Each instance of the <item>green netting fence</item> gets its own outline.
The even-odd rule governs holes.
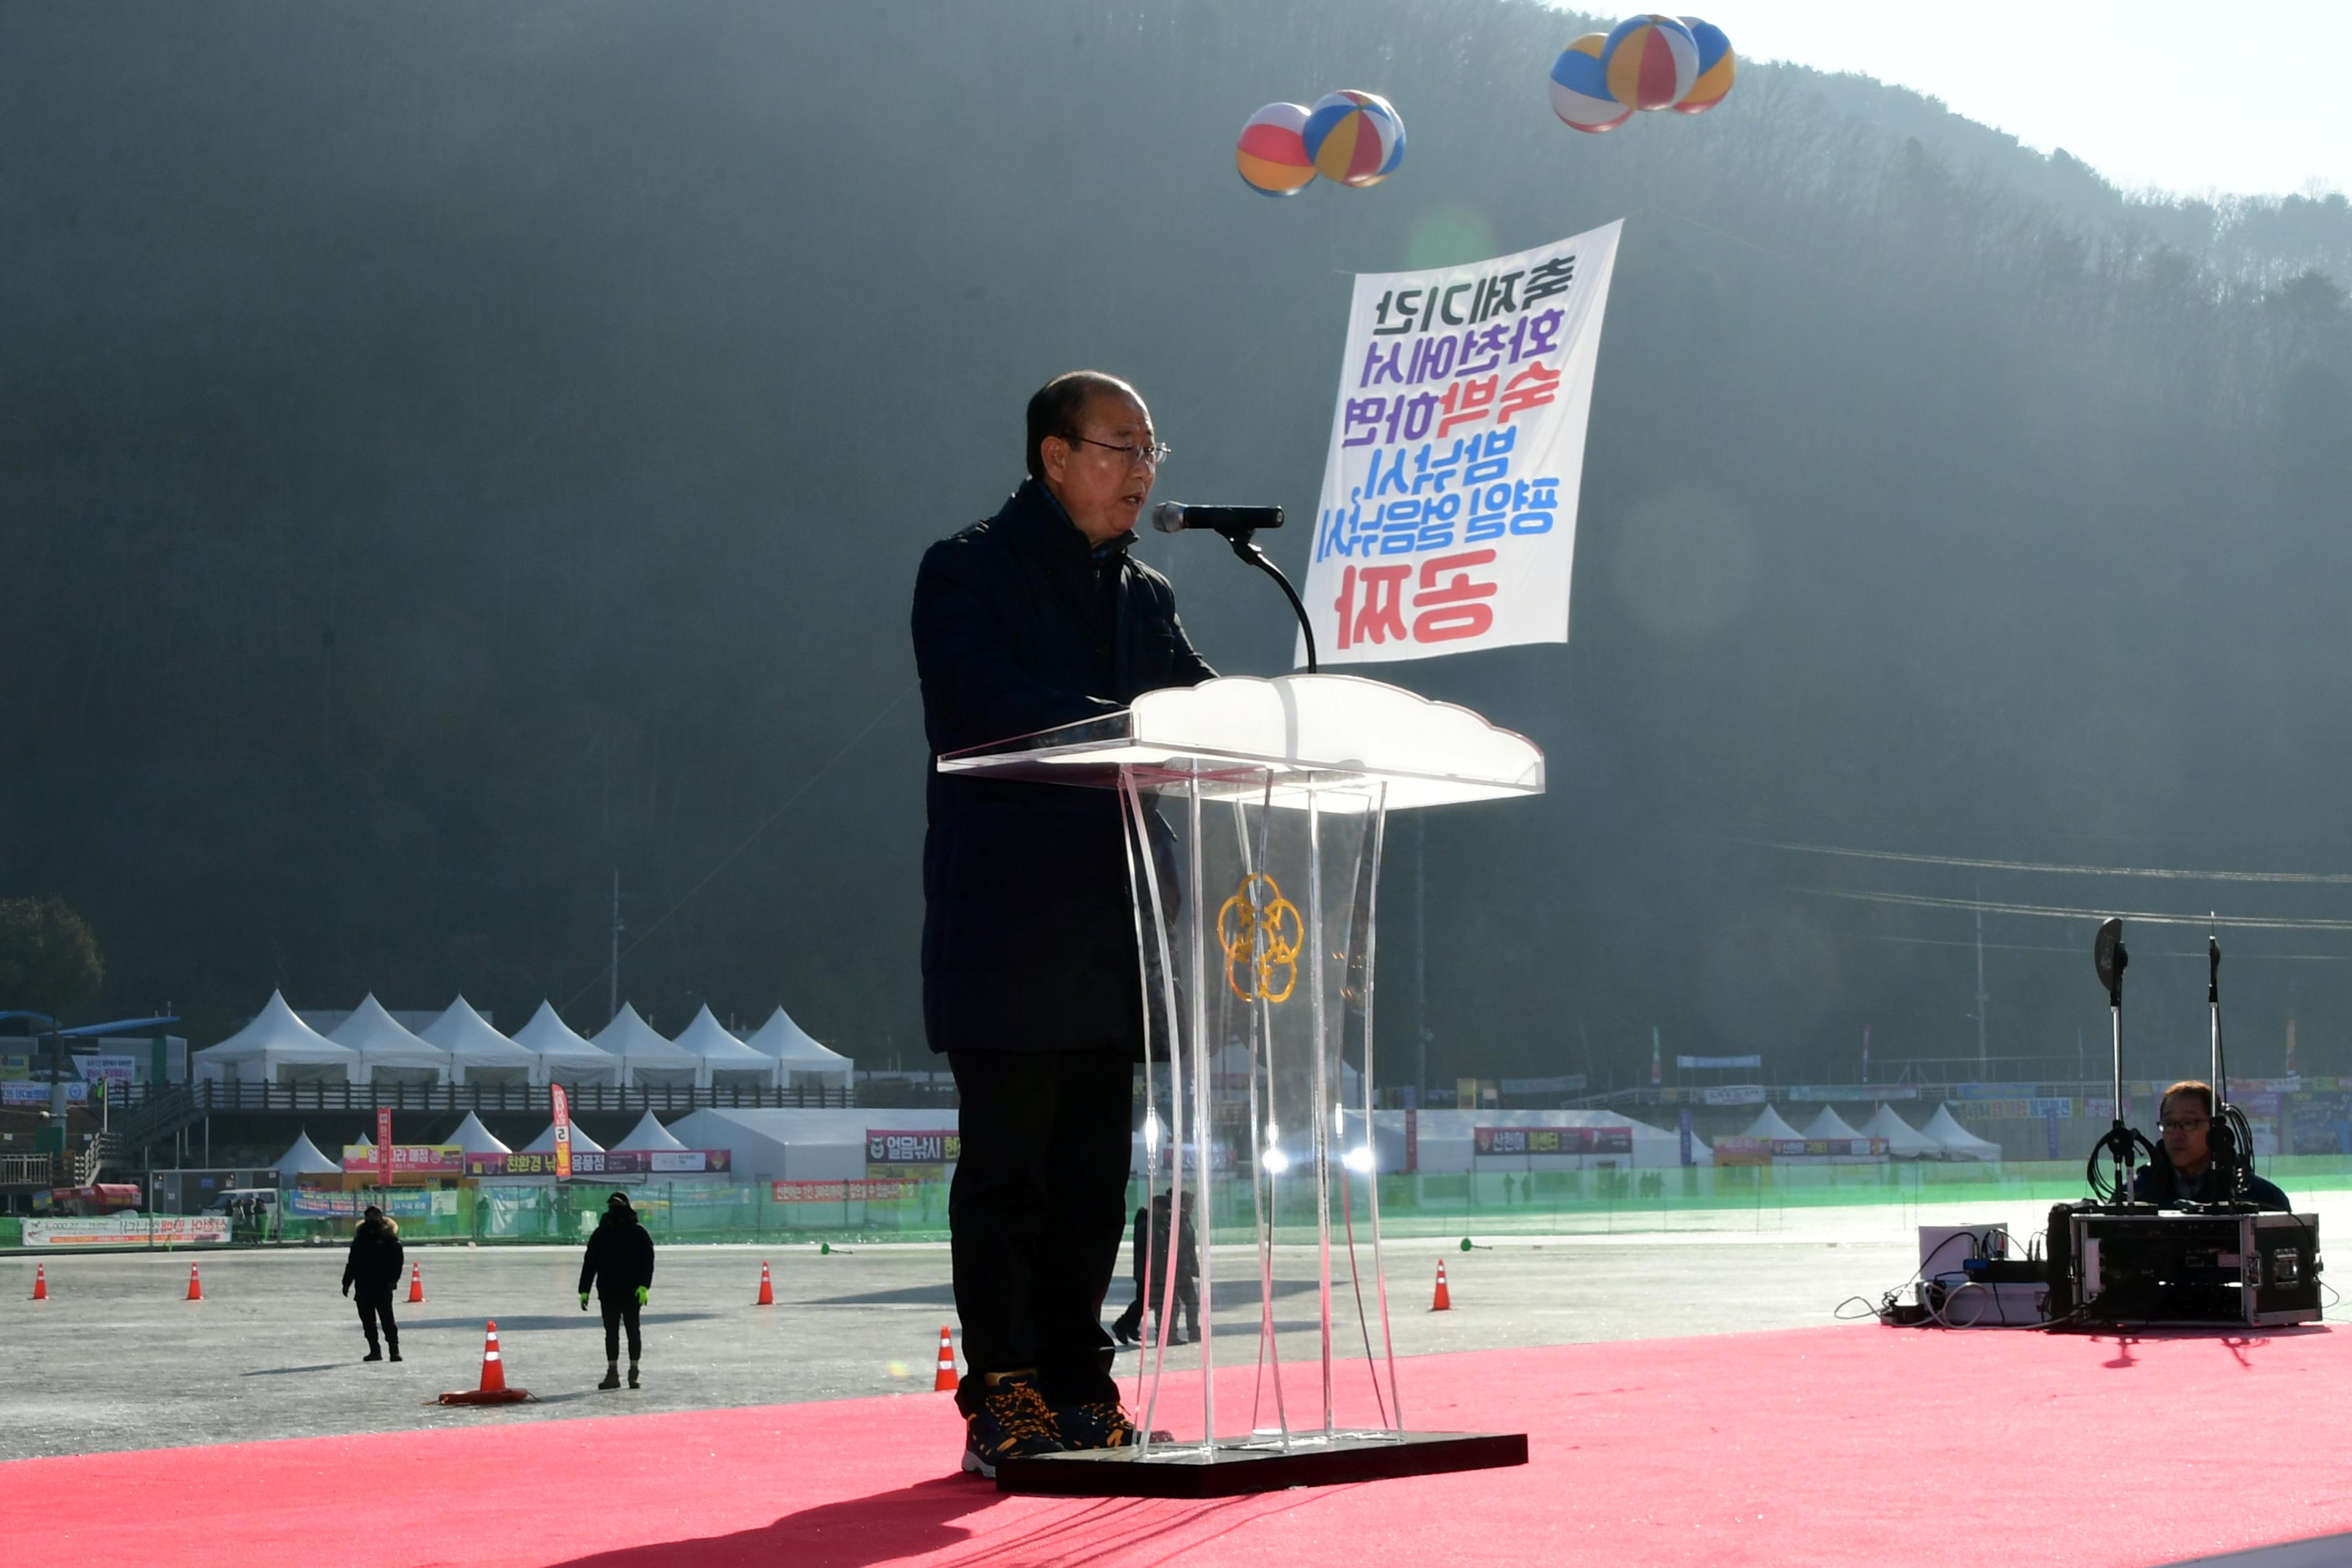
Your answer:
[[[1379,1181],[1382,1230],[1391,1237],[1771,1230],[1843,1210],[1876,1210],[1896,1226],[1907,1223],[1900,1210],[1959,1203],[2051,1205],[2086,1196],[2080,1161],[1514,1172],[1382,1176]],[[861,1196],[869,1184],[849,1181],[835,1197],[811,1198],[806,1182],[781,1201],[768,1184],[640,1184],[626,1188],[647,1229],[666,1243],[942,1241],[948,1235],[947,1186],[941,1181],[873,1184],[889,1196]],[[411,1243],[575,1244],[596,1221],[611,1187],[577,1184],[361,1194],[357,1201],[384,1201]],[[2305,1155],[2264,1159],[2261,1169],[2299,1200],[2311,1194],[2352,1190],[2352,1155]],[[237,1243],[326,1244],[350,1236],[351,1217],[289,1213],[281,1220],[241,1228]],[[1212,1234],[1220,1242],[1246,1242],[1253,1234],[1252,1195],[1246,1179],[1216,1178],[1212,1184]],[[1277,1239],[1297,1243],[1315,1237],[1312,1184],[1291,1178],[1276,1187]],[[1334,1227],[1367,1224],[1365,1183],[1358,1177],[1334,1194]],[[15,1224],[0,1220],[0,1247],[17,1241]],[[1143,1202],[1140,1179],[1129,1184],[1129,1208]]]

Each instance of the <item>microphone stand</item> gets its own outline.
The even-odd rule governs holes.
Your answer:
[[[2151,1163],[2156,1156],[2153,1146],[2126,1125],[2124,1116],[2121,1022],[2123,977],[2129,957],[2122,942],[2122,921],[2111,918],[2102,923],[2095,948],[2095,963],[2109,994],[2113,1036],[2113,1070],[2114,1116],[2111,1128],[2093,1152],[2088,1165],[2094,1192],[2097,1191],[2096,1168],[2101,1152],[2112,1157],[2115,1173],[2110,1207],[2126,1210],[2135,1205],[2131,1189],[2134,1166],[2139,1151],[2146,1150]]]
[[[1297,620],[1305,643],[1307,673],[1318,673],[1317,649],[1313,630],[1301,599],[1286,577],[1260,547],[1254,543],[1255,528],[1222,525],[1214,530],[1230,546],[1240,560],[1271,576],[1286,596]]]
[[[2232,1205],[2242,1202],[2245,1196],[2246,1156],[2251,1153],[2251,1140],[2245,1149],[2239,1148],[2235,1109],[2226,1100],[2226,1069],[2218,998],[2218,977],[2221,961],[2217,932],[2209,931],[2209,1001],[2211,1068],[2212,1103],[2209,1129],[2209,1160],[2220,1175],[2220,1202]]]

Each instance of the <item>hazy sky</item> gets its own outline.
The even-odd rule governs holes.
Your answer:
[[[2284,0],[2242,10],[2205,0],[2050,0],[2032,5],[2008,0],[1706,0],[1702,15],[1725,29],[1743,58],[1782,58],[1821,68],[1860,72],[1934,96],[1967,118],[1997,126],[2042,152],[2062,146],[2126,188],[2154,186],[2177,193],[2295,194],[2315,180],[2329,190],[2352,190],[2352,115],[2341,82],[2352,51],[2352,0]]]

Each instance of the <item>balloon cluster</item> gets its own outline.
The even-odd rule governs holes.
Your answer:
[[[1698,18],[1650,14],[1627,18],[1607,33],[1591,33],[1577,38],[1559,57],[1550,72],[1550,93],[1557,116],[1575,130],[1599,133],[1622,124],[1636,110],[1671,110],[1686,115],[1705,112],[1728,94],[1736,71],[1736,58],[1723,30]]]
[[[1261,108],[1246,121],[1235,148],[1235,163],[1242,178],[1254,189],[1271,197],[1293,195],[1319,175],[1346,186],[1360,189],[1381,182],[1401,163],[1405,147],[1405,129],[1394,107],[1378,94],[1345,89],[1320,99],[1311,107],[1279,101]]]

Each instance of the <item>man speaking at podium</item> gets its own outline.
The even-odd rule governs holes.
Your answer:
[[[2134,1198],[2163,1207],[2176,1207],[2183,1202],[2213,1203],[2229,1199],[2221,1173],[2215,1171],[2210,1143],[2213,1098],[2211,1087],[2200,1080],[2183,1080],[2169,1087],[2159,1103],[2159,1121],[2164,1159],[2140,1170],[2134,1180]],[[2288,1212],[2292,1205],[2282,1189],[2247,1168],[2244,1197],[2264,1211]]]
[[[930,1048],[947,1055],[959,1090],[961,1149],[949,1202],[954,1288],[968,1369],[957,1395],[968,1423],[964,1469],[993,1477],[998,1459],[1073,1448],[1125,1446],[1134,1436],[1111,1378],[1100,1311],[1125,1226],[1134,1064],[1141,1058],[1143,1002],[1120,800],[1112,791],[940,775],[928,778],[923,963],[925,1019]],[[1129,556],[1133,531],[1167,454],[1135,389],[1108,374],[1080,370],[1049,381],[1027,405],[1025,479],[995,514],[930,547],[918,574],[911,619],[929,746],[935,756],[1117,711],[1150,689],[1202,683],[1214,673],[1188,643],[1166,578]]]

